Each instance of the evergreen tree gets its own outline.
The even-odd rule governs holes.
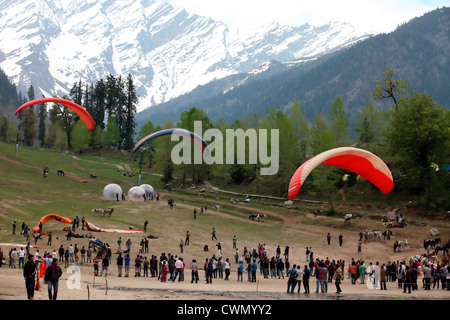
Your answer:
[[[107,94],[106,89],[106,85],[103,79],[100,79],[96,84],[93,91],[93,111],[92,115],[96,127],[99,126],[103,129],[105,128],[104,117],[105,119],[106,98]]]
[[[46,103],[42,103],[38,105],[38,116],[39,120],[38,131],[38,136],[39,146],[42,147],[45,145],[46,129],[46,122],[48,114],[47,109]]]
[[[64,131],[66,136],[67,142],[67,148],[72,150],[72,131],[75,124],[79,118],[77,116],[75,112],[70,109],[59,103],[54,103],[50,111],[50,117],[52,122],[59,122],[61,127]],[[62,98],[69,100],[67,96]]]
[[[73,128],[71,144],[74,149],[79,151],[80,152],[85,149],[88,148],[91,142],[91,134],[84,123],[82,121],[78,121],[74,126]]]
[[[126,112],[126,119],[123,130],[124,134],[124,150],[131,150],[134,146],[134,139],[133,139],[135,132],[136,123],[134,117],[137,111],[136,105],[138,101],[137,97],[136,92],[131,74],[129,74],[127,78],[126,89],[126,106],[125,104]]]
[[[328,112],[328,119],[330,122],[330,127],[329,129],[334,138],[334,146],[337,147],[345,145],[349,139],[349,118],[345,111],[345,107],[342,100],[338,97],[337,97]]]
[[[34,145],[35,140],[37,135],[36,125],[37,119],[33,106],[31,106],[22,111],[22,117],[20,120],[20,129],[22,133],[22,140],[25,145],[30,146]],[[34,90],[33,86],[30,86],[28,93],[28,98],[30,101],[35,99]]]
[[[117,124],[116,118],[114,116],[110,116],[108,119],[103,137],[104,145],[108,147],[118,148],[120,141],[120,130]]]
[[[359,136],[358,140],[363,143],[370,143],[372,142],[381,143],[383,139],[383,135],[387,124],[385,114],[381,108],[376,108],[369,102],[359,111],[354,130]]]

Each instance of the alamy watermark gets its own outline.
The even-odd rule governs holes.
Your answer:
[[[270,129],[270,145],[268,139],[268,130],[250,128],[245,131],[242,129],[226,129],[224,149],[224,138],[222,132],[218,129],[208,129],[202,134],[202,121],[194,121],[194,133],[208,143],[207,152],[203,152],[201,148],[193,148],[193,157],[192,156],[192,139],[188,136],[172,134],[171,141],[181,141],[172,149],[171,156],[172,162],[177,165],[182,164],[192,164],[192,157],[193,159],[193,164],[202,164],[203,162],[209,165],[214,164],[261,164],[261,175],[273,175],[277,173],[279,168],[279,129]],[[270,153],[267,151],[270,147]]]

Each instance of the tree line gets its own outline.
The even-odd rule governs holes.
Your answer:
[[[221,118],[216,122],[212,122],[205,111],[194,107],[182,113],[176,125],[172,120],[167,120],[164,125],[155,127],[150,120],[141,127],[137,140],[155,131],[176,126],[192,131],[194,121],[201,121],[203,131],[212,128],[220,129],[224,138],[226,129],[279,129],[279,169],[277,174],[272,176],[259,176],[259,170],[265,164],[175,165],[170,160],[170,151],[176,142],[171,142],[169,137],[158,138],[151,142],[143,152],[148,162],[163,174],[163,180],[167,182],[174,178],[174,171],[181,178],[184,185],[190,181],[196,184],[215,176],[217,180],[226,181],[234,186],[245,185],[251,181],[257,181],[261,185],[270,186],[270,190],[264,190],[274,195],[286,197],[291,174],[306,160],[322,152],[333,148],[345,146],[355,146],[375,153],[387,163],[393,174],[395,182],[394,193],[403,192],[407,195],[423,195],[422,204],[426,207],[438,209],[448,208],[450,204],[450,196],[447,191],[450,185],[449,171],[442,168],[449,162],[450,113],[448,109],[441,107],[428,95],[409,88],[406,80],[397,77],[396,70],[387,67],[382,79],[377,82],[367,103],[353,117],[356,121],[350,126],[350,117],[342,99],[338,96],[325,112],[317,113],[313,121],[309,123],[304,115],[301,104],[297,102],[287,111],[270,108],[266,116],[260,119],[256,113],[252,116],[246,115],[229,124]],[[310,185],[305,185],[305,192],[319,192],[331,201],[331,195],[335,195],[338,190],[344,191],[356,184],[358,176],[351,172],[331,166],[319,166],[313,173]],[[389,104],[388,110],[384,111],[380,103],[372,104],[371,99],[384,101]]]
[[[134,146],[136,105],[138,101],[132,76],[128,75],[125,80],[122,76],[115,76],[110,74],[106,78],[90,84],[80,82],[74,83],[69,93],[60,97],[75,102],[87,110],[94,120],[95,128],[93,132],[89,132],[84,124],[72,110],[58,103],[44,103],[29,107],[20,112],[17,117],[18,123],[4,115],[0,114],[0,141],[10,141],[17,136],[24,145],[80,151],[89,148],[97,149],[105,146],[119,149],[130,150]],[[19,100],[20,104],[36,99],[33,86],[29,86],[27,97]]]
[[[293,173],[304,161],[324,151],[340,146],[355,146],[375,153],[387,163],[394,175],[394,192],[402,191],[408,194],[423,195],[423,206],[448,209],[450,205],[450,196],[447,191],[450,185],[449,170],[441,170],[449,161],[450,114],[448,109],[441,107],[428,95],[409,88],[406,81],[398,77],[392,68],[388,67],[374,88],[370,98],[385,101],[391,107],[386,111],[368,101],[352,118],[356,121],[350,126],[350,117],[342,99],[338,96],[327,110],[317,113],[313,121],[308,123],[301,105],[297,102],[287,111],[270,108],[264,117],[245,115],[228,124],[221,118],[214,123],[204,110],[193,107],[183,112],[176,123],[170,118],[161,126],[155,126],[150,120],[141,127],[139,133],[135,134],[135,116],[137,99],[131,75],[125,79],[111,75],[93,84],[75,83],[66,97],[83,106],[92,116],[97,128],[91,133],[71,110],[55,103],[49,109],[43,105],[23,111],[16,129],[25,145],[81,151],[89,148],[98,149],[103,147],[127,150],[131,150],[137,141],[151,133],[163,129],[177,127],[194,131],[194,121],[201,121],[203,132],[211,128],[219,129],[225,138],[227,129],[269,129],[279,129],[279,171],[273,176],[259,176],[263,163],[249,164],[207,164],[176,165],[172,163],[171,152],[175,143],[167,136],[156,139],[146,144],[143,154],[144,160],[150,170],[163,174],[162,180],[169,183],[176,176],[181,178],[183,185],[187,186],[189,181],[197,183],[213,179],[236,186],[243,186],[256,181],[259,185],[270,186],[270,190],[264,191],[277,196],[286,196],[290,179]],[[338,190],[345,191],[355,185],[358,177],[351,172],[331,166],[319,166],[313,173],[310,184],[304,186],[304,192],[318,192],[327,197],[332,205],[331,196]],[[11,135],[11,130],[2,126],[3,120],[0,116],[0,139],[5,140],[5,130]],[[28,92],[28,99],[34,99],[33,87]]]

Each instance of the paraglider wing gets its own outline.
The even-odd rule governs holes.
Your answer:
[[[84,108],[77,104],[69,100],[58,98],[41,98],[39,99],[32,100],[26,103],[21,106],[16,110],[15,115],[24,109],[33,105],[38,104],[49,102],[59,103],[64,105],[74,111],[86,125],[89,131],[94,130],[95,126],[94,120],[88,112]]]
[[[72,222],[73,221],[69,219],[55,214],[49,214],[43,217],[42,217],[38,225],[34,228],[33,227],[32,233],[36,233],[39,232],[39,225],[42,224],[42,225],[47,222],[51,220],[55,220],[60,222],[63,223],[71,224]]]
[[[301,165],[296,171],[292,177],[289,185],[288,194],[290,200],[294,199],[297,195],[302,185],[310,173],[320,164],[326,164],[342,168],[356,173],[373,183],[376,186],[385,194],[389,192],[393,189],[393,180],[392,175],[388,167],[380,158],[368,151],[356,148],[345,147],[328,150],[310,159]]]
[[[208,145],[199,135],[184,129],[172,128],[170,129],[164,129],[153,133],[141,139],[135,146],[133,150],[133,152],[135,152],[145,144],[145,143],[161,136],[173,134],[184,136],[191,138],[194,142],[202,146],[202,148],[206,154],[208,151]]]

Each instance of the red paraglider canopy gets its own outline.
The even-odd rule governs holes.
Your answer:
[[[85,109],[79,105],[69,100],[58,98],[42,98],[38,99],[32,100],[26,103],[21,106],[16,110],[15,115],[16,115],[22,110],[33,105],[43,103],[49,102],[60,103],[64,105],[74,111],[86,125],[89,131],[94,130],[95,126],[93,119],[89,113]]]
[[[390,192],[393,188],[393,180],[391,172],[385,163],[375,155],[368,151],[356,148],[347,147],[343,147],[326,151],[310,159],[301,165],[296,171],[292,177],[289,185],[288,194],[290,200],[294,199],[297,195],[302,185],[312,170],[321,164],[326,164],[342,168],[356,173],[370,181],[375,185],[385,194]]]

